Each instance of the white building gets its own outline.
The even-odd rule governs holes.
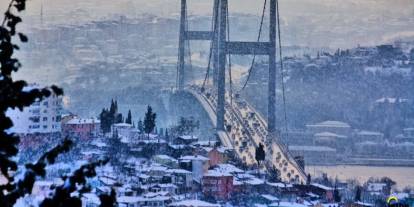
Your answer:
[[[324,146],[288,146],[289,150],[292,154],[294,156],[303,156],[305,160],[305,163],[310,164],[331,165],[336,163],[337,151],[336,149],[330,147]]]
[[[354,139],[354,143],[367,142],[371,142],[380,143],[384,141],[384,134],[379,132],[371,131],[367,131],[364,130],[357,132]]]
[[[11,117],[14,125],[10,130],[12,132],[21,134],[44,133],[52,133],[61,131],[61,120],[62,102],[62,98],[52,94],[50,97],[46,98],[41,101],[37,101],[30,106],[24,108],[22,112],[19,109],[9,110],[6,113],[7,116]],[[27,86],[22,90],[29,91],[36,88],[39,88],[39,86],[35,84]]]
[[[198,181],[196,182],[200,183],[204,173],[208,171],[209,166],[208,163],[209,159],[203,156],[199,155],[191,155],[187,156],[184,156],[179,158],[180,163],[181,162],[184,161],[190,161],[192,166],[192,168],[193,180]]]
[[[127,143],[131,143],[140,139],[140,133],[138,129],[134,128],[135,127],[131,124],[125,123],[116,123],[111,126],[111,134],[117,133],[118,137],[120,138],[122,142]]]
[[[347,136],[349,137],[352,131],[351,126],[348,124],[344,122],[336,121],[326,121],[322,122],[314,124],[307,124],[306,127],[308,132],[315,134],[315,133],[328,132],[336,133],[337,134]]]

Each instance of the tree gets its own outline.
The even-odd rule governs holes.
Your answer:
[[[129,110],[128,113],[127,117],[125,121],[125,123],[132,124],[132,119],[131,110]]]
[[[194,119],[192,116],[188,118],[182,117],[180,117],[178,125],[174,127],[174,131],[179,135],[191,135],[194,131],[195,129],[199,128],[199,121]]]
[[[312,181],[310,173],[308,173],[307,176],[306,184],[309,185],[311,184],[311,179]]]
[[[265,155],[264,146],[261,142],[258,147],[256,149],[255,154],[255,158],[259,166],[260,166],[261,161],[264,161],[265,159]]]
[[[144,122],[144,129],[145,133],[147,133],[149,139],[149,134],[153,131],[156,125],[156,112],[155,114],[152,110],[152,107],[148,105],[147,108],[147,112],[145,113]]]
[[[354,201],[361,201],[361,187],[359,186],[357,186],[356,189]]]
[[[143,123],[141,119],[140,118],[137,124],[138,129],[140,132],[141,133],[145,132],[144,131],[144,128]]]
[[[280,170],[279,170],[273,165],[270,170],[269,173],[269,181],[272,182],[280,182],[281,180],[281,175]]]
[[[112,121],[110,111],[106,110],[108,109],[103,108],[101,113],[100,114],[101,128],[101,131],[102,129],[103,133],[107,133],[110,132],[111,128]]]
[[[20,70],[21,64],[18,59],[12,56],[15,50],[19,50],[19,46],[13,42],[17,35],[21,42],[28,42],[27,36],[22,33],[17,33],[15,26],[23,20],[17,15],[26,8],[26,0],[11,0],[5,14],[5,16],[0,27],[0,97],[1,101],[0,108],[0,170],[2,175],[6,179],[5,183],[0,185],[0,200],[1,206],[8,207],[12,207],[18,199],[31,193],[34,183],[38,177],[45,177],[46,173],[46,166],[54,163],[58,156],[63,153],[68,152],[73,144],[71,140],[65,139],[59,145],[44,153],[35,163],[25,163],[25,170],[19,169],[14,157],[19,153],[18,146],[20,142],[19,136],[9,131],[13,124],[11,118],[6,115],[6,111],[10,109],[19,109],[20,111],[36,102],[48,97],[53,94],[57,96],[63,95],[63,90],[55,85],[40,89],[36,88],[29,91],[23,90],[27,83],[23,80],[14,81],[11,73]],[[53,189],[52,198],[47,198],[40,202],[40,206],[44,207],[59,206],[81,206],[81,201],[80,197],[82,193],[90,191],[86,178],[90,178],[96,176],[95,167],[103,165],[108,161],[104,160],[84,165],[77,170],[69,177],[64,177],[64,184]],[[8,173],[12,171],[24,171],[23,176],[17,180],[15,175]],[[80,196],[72,196],[72,193],[78,194]],[[103,207],[106,201],[101,200]],[[110,200],[115,204],[114,199]],[[106,195],[101,198],[106,199]]]
[[[121,113],[118,113],[114,115],[114,121],[113,122],[114,124],[119,123],[123,123],[124,121],[123,117]]]
[[[100,114],[101,126],[101,130],[105,133],[107,133],[111,131],[111,126],[116,123],[123,123],[123,117],[121,113],[118,113],[118,110],[117,101],[112,99],[111,102],[110,108],[108,109],[103,108]]]
[[[336,203],[340,203],[341,201],[341,197],[336,185],[335,185],[333,193],[334,200]]]
[[[382,177],[380,180],[380,182],[386,183],[387,187],[387,188],[391,189],[395,184],[396,186],[396,182],[391,179],[392,178],[386,177]]]

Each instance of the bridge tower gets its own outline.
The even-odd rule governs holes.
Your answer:
[[[178,61],[177,78],[177,90],[184,90],[185,80],[185,72],[186,74],[185,67],[185,45],[186,41],[195,40],[199,40],[214,41],[214,35],[213,31],[196,31],[188,30],[187,25],[187,0],[181,0],[180,20],[179,39]],[[214,14],[217,14],[218,4],[219,0],[214,0],[214,8],[213,15],[213,19],[217,20]],[[213,73],[216,73],[217,63],[214,63],[218,60],[213,58]],[[213,52],[217,54],[217,50],[215,46],[213,46]]]
[[[187,19],[187,0],[181,0],[180,30],[179,39],[179,58],[177,84],[178,90],[183,90],[185,81],[185,64],[184,60],[185,54],[185,42],[192,40],[205,40],[212,41],[213,79],[213,85],[217,90],[217,127],[218,132],[224,130],[225,100],[225,68],[227,55],[266,55],[269,57],[268,82],[268,129],[269,135],[273,135],[276,129],[275,124],[276,73],[276,0],[270,0],[269,25],[269,42],[250,42],[228,41],[226,35],[227,30],[228,4],[228,0],[214,0],[213,17],[213,31],[191,31],[186,27]]]
[[[228,4],[228,0],[219,0],[219,12],[218,16],[219,20],[219,25],[217,43],[218,47],[217,86],[217,130],[224,130],[225,94],[225,75],[226,55],[267,55],[269,59],[268,78],[268,121],[267,119],[268,127],[268,134],[272,137],[274,134],[276,129],[275,122],[276,86],[276,0],[270,0],[269,25],[269,42],[248,42],[226,41],[227,18]]]

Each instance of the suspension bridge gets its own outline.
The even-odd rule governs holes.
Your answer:
[[[181,0],[179,44],[177,72],[177,92],[187,92],[194,96],[208,114],[211,121],[215,127],[220,140],[224,146],[234,148],[236,153],[245,164],[252,165],[256,164],[255,155],[256,148],[262,143],[265,147],[266,158],[262,168],[266,170],[278,169],[283,181],[300,183],[306,181],[306,175],[303,168],[288,151],[286,146],[279,142],[276,131],[275,105],[276,99],[276,66],[277,38],[278,36],[279,56],[282,56],[280,35],[279,12],[278,0],[264,1],[258,36],[255,42],[230,41],[229,9],[227,0],[214,0],[211,27],[210,31],[197,31],[188,29],[187,6],[187,0]],[[261,116],[252,106],[236,93],[233,92],[233,86],[231,74],[231,55],[253,55],[252,63],[246,81],[241,89],[245,87],[252,71],[255,59],[259,55],[268,57],[268,110],[267,119]],[[210,45],[208,64],[202,85],[188,84],[187,75],[191,67],[186,67],[185,56],[190,55],[189,41],[209,41]],[[267,7],[268,5],[269,30],[268,41],[260,41]],[[226,67],[228,72],[228,86],[226,91]],[[280,67],[283,76],[283,66],[282,59],[280,59]]]

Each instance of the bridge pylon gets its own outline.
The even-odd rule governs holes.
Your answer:
[[[276,0],[270,0],[269,25],[269,42],[250,42],[226,41],[226,30],[229,25],[227,25],[227,19],[228,4],[227,0],[219,0],[219,12],[218,16],[219,20],[219,24],[218,37],[216,41],[218,41],[218,59],[217,96],[217,130],[224,130],[225,94],[225,75],[226,55],[267,55],[269,59],[268,74],[268,121],[267,119],[268,133],[271,138],[275,136],[276,127],[275,123],[276,119],[275,111],[276,103],[276,22]]]
[[[214,37],[213,31],[202,31],[188,30],[187,25],[187,0],[181,0],[180,18],[179,41],[178,58],[177,81],[177,86],[176,86],[178,90],[183,90],[185,85],[185,55],[186,49],[185,47],[186,41],[197,40],[213,41]],[[214,9],[216,9],[219,0],[214,0]],[[214,72],[216,71],[214,68],[218,66],[214,62],[215,61],[213,58],[213,65]],[[213,49],[213,52],[217,52],[217,49]],[[213,11],[213,15],[217,13]],[[216,19],[214,15],[212,19]]]
[[[227,55],[265,55],[269,57],[268,80],[268,115],[267,119],[268,133],[271,138],[274,137],[276,129],[275,123],[276,117],[275,113],[276,91],[276,15],[276,0],[270,0],[269,19],[269,40],[266,42],[250,42],[228,41],[226,35],[227,31],[228,5],[228,0],[214,0],[213,17],[213,31],[191,31],[186,27],[187,19],[187,0],[181,0],[181,9],[179,43],[179,57],[177,81],[177,86],[178,90],[183,90],[185,82],[185,64],[184,60],[185,54],[185,42],[192,40],[205,40],[212,41],[213,79],[213,85],[217,93],[217,116],[216,129],[220,131],[224,130],[225,102],[225,75],[226,59]]]

